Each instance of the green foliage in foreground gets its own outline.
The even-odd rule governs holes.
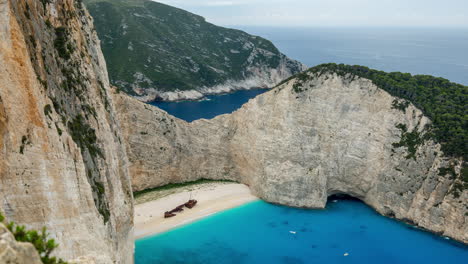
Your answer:
[[[133,192],[134,197],[135,199],[145,194],[150,192],[166,190],[183,187],[200,184],[216,182],[234,182],[236,181],[226,180],[218,180],[204,179],[200,179],[198,180],[189,182],[168,184],[163,186],[147,189],[140,191]]]
[[[50,239],[45,227],[39,232],[35,230],[26,230],[25,226],[17,225],[13,222],[6,223],[6,225],[17,241],[22,242],[28,242],[32,244],[36,249],[41,257],[41,261],[45,264],[64,264],[68,263],[62,260],[62,259],[51,256],[51,254],[58,246],[54,239]],[[3,222],[5,220],[4,216],[0,213],[0,222]]]

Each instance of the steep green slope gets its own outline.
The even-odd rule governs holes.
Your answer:
[[[167,99],[181,99],[177,96],[163,96],[164,92],[183,91],[192,91],[192,93],[186,93],[185,97],[200,97],[200,93],[193,93],[194,90],[203,93],[213,93],[256,86],[272,86],[291,75],[303,71],[303,65],[287,58],[269,41],[238,30],[223,28],[206,22],[204,18],[174,7],[147,0],[85,0],[86,5],[93,17],[107,63],[111,82],[131,95],[150,95],[150,99],[158,96]]]

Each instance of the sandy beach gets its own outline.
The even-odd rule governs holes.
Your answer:
[[[174,193],[156,200],[142,203],[135,206],[135,228],[134,235],[135,239],[163,232],[192,222],[215,213],[238,206],[253,201],[258,200],[258,198],[252,195],[248,187],[242,184],[232,183],[211,183],[198,186],[189,191],[181,189],[181,192]],[[163,218],[164,211],[168,211],[183,203],[187,202],[190,196],[194,199],[198,200],[198,204],[194,208],[190,209],[185,208],[184,211],[171,218]]]

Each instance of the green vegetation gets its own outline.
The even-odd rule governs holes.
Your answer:
[[[49,3],[50,3],[51,0],[39,0],[42,2],[44,10],[46,9],[46,5]]]
[[[96,172],[93,176],[93,172],[90,168],[87,171],[87,177],[93,191],[93,196],[94,202],[98,211],[103,217],[104,223],[108,222],[110,218],[110,212],[108,202],[106,201],[105,192],[105,187],[103,183],[97,178],[99,174],[97,173]]]
[[[61,128],[59,127],[57,123],[55,123],[55,125],[57,132],[59,135],[60,137],[63,133],[63,132]]]
[[[110,216],[110,212],[106,203],[105,202],[105,189],[104,185],[100,182],[94,179],[92,185],[93,191],[96,195],[97,193],[97,198],[95,202],[98,206],[98,210],[101,215],[102,215],[104,219],[104,223],[108,223]],[[92,176],[92,175],[90,171],[88,171],[88,176],[91,180]]]
[[[410,102],[406,100],[402,100],[394,99],[392,103],[392,107],[393,109],[397,109],[403,112],[406,112],[406,108],[409,106]]]
[[[21,140],[20,153],[23,154],[24,154],[24,149],[27,145],[31,145],[31,141],[30,141],[28,136],[23,135]]]
[[[107,63],[110,79],[113,84],[128,93],[134,94],[131,85],[135,84],[144,89],[149,88],[156,88],[161,91],[189,90],[205,86],[209,87],[214,85],[223,83],[229,79],[240,80],[248,75],[247,67],[252,66],[264,65],[275,68],[279,65],[282,56],[275,46],[269,41],[260,37],[253,36],[241,31],[216,26],[205,21],[203,17],[163,4],[147,0],[85,0],[84,2],[94,19],[94,23],[101,41],[102,49]],[[256,51],[257,55],[250,57],[251,53]],[[299,66],[291,65],[292,69]],[[294,71],[299,72],[300,68]]]
[[[100,175],[99,171],[95,170],[98,158],[104,158],[102,151],[98,145],[98,141],[95,130],[91,125],[89,121],[91,116],[97,120],[97,112],[93,105],[89,101],[88,87],[85,83],[90,81],[89,76],[85,75],[80,71],[81,63],[80,59],[71,56],[75,49],[75,40],[71,38],[68,26],[54,28],[56,37],[54,42],[54,46],[58,54],[63,60],[55,60],[63,76],[62,80],[54,95],[49,97],[52,101],[53,107],[58,115],[60,115],[62,124],[66,127],[70,135],[74,141],[79,147],[83,156],[87,170],[88,181],[92,188],[94,201],[97,209],[103,217],[105,224],[109,221],[110,215],[109,206],[106,199],[104,186],[100,181]],[[70,11],[65,15],[69,18],[86,15],[81,8],[81,1],[75,1],[76,6],[79,8],[78,14]],[[101,82],[97,81],[101,87],[100,92],[106,109],[109,105],[107,96],[103,96],[103,86]],[[75,107],[71,107],[64,102],[75,100],[79,102]],[[63,131],[55,121],[56,132],[61,136]],[[52,111],[51,106],[47,106],[44,110],[46,115]]]
[[[46,95],[51,99],[52,103],[44,106],[43,111],[48,120],[47,125],[52,129],[52,121],[60,137],[66,129],[80,149],[86,169],[92,172],[88,175],[88,181],[92,188],[94,201],[97,209],[103,216],[106,223],[109,219],[110,214],[103,181],[108,175],[101,175],[102,172],[98,169],[103,153],[99,147],[97,136],[95,130],[99,126],[98,122],[92,122],[92,118],[98,120],[97,110],[93,107],[102,103],[110,110],[110,104],[103,84],[98,80],[94,81],[94,76],[95,70],[89,68],[97,63],[93,58],[89,49],[95,44],[91,42],[93,38],[84,31],[79,31],[91,26],[88,19],[81,0],[76,0],[69,4],[74,3],[75,9],[70,7],[59,11],[59,15],[53,24],[43,13],[43,26],[44,34],[36,34],[26,35],[27,43],[32,64],[39,82],[44,86]],[[44,8],[55,1],[49,0],[41,0],[30,8]],[[31,143],[28,136],[23,136],[20,147],[20,153],[24,152],[27,145]],[[90,91],[95,89],[94,85],[100,85],[100,98],[90,98]],[[72,56],[78,44],[75,35],[80,39],[80,57]],[[31,32],[30,24],[21,24],[24,32]],[[89,65],[82,65],[88,59],[92,60]],[[35,57],[39,47],[42,52]],[[51,43],[50,39],[51,33],[53,38]],[[54,25],[62,25],[55,28]],[[52,115],[54,109],[56,115]]]
[[[308,76],[307,72],[303,72],[296,75],[296,80],[294,84],[293,83],[293,88],[294,92],[299,93],[304,91],[305,90],[303,87],[304,83],[308,80],[309,76]]]
[[[451,191],[455,198],[459,198],[460,197],[460,193],[464,191],[464,190],[468,190],[468,167],[466,162],[463,162],[460,175],[460,178],[455,182]],[[457,177],[456,176],[454,168],[453,167],[439,169],[439,175],[444,174],[448,174],[453,178]]]
[[[46,116],[50,118],[50,114],[52,113],[52,108],[50,104],[47,104],[46,106],[45,104],[44,111],[45,116]]]
[[[219,182],[234,182],[236,181],[224,180],[217,180],[203,179],[202,179],[194,181],[181,183],[173,183],[167,184],[163,186],[158,187],[144,190],[143,191],[133,192],[133,197],[136,199],[148,193],[155,192],[163,191],[185,187],[202,184],[208,183]]]
[[[443,168],[439,168],[438,173],[439,176],[444,176],[448,174],[449,175],[453,178],[454,178],[456,177],[456,173],[454,168],[453,167],[449,167],[447,168],[441,167]]]
[[[70,59],[73,49],[70,43],[66,43],[68,42],[69,35],[68,37],[68,31],[66,27],[59,27],[55,29],[56,38],[54,42],[54,45],[60,57],[66,60]]]
[[[52,28],[53,27],[52,24],[48,18],[45,22],[45,23],[48,28]]]
[[[68,122],[68,128],[70,132],[71,137],[75,142],[82,150],[87,149],[92,158],[98,155],[102,157],[103,155],[101,149],[97,145],[97,139],[94,128],[93,130],[88,123],[86,123],[82,115],[78,115],[73,118],[73,120]]]
[[[29,39],[31,43],[31,44],[35,49],[37,46],[37,45],[36,41],[34,37],[34,35],[29,35]]]
[[[58,246],[54,239],[50,239],[45,227],[39,232],[35,230],[28,230],[23,226],[17,225],[13,222],[10,222],[5,225],[13,235],[16,241],[21,242],[28,242],[32,244],[38,252],[41,259],[42,263],[47,264],[67,264],[62,259],[51,256],[52,253]],[[5,217],[0,213],[0,222],[4,222]]]
[[[418,147],[423,143],[426,138],[426,137],[420,135],[422,134],[418,132],[416,127],[410,132],[408,132],[407,127],[405,124],[400,124],[395,125],[399,130],[400,128],[401,133],[400,142],[391,144],[394,148],[405,147],[406,147],[409,154],[405,157],[408,159],[412,158],[416,161],[416,152]]]
[[[28,20],[29,19],[31,18],[29,12],[30,8],[28,3],[26,1],[25,5],[25,9],[24,14]]]

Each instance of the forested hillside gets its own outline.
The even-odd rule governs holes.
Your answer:
[[[152,90],[159,92],[182,91],[194,90],[203,93],[208,89],[218,85],[235,86],[234,82],[246,80],[253,77],[258,79],[273,80],[277,83],[283,78],[281,74],[285,74],[284,78],[303,70],[303,65],[287,58],[269,41],[261,37],[253,36],[241,31],[217,26],[207,22],[202,17],[174,7],[147,0],[86,0],[85,2],[94,20],[104,54],[106,59],[111,82],[131,95],[147,95]],[[273,77],[272,69],[280,72],[279,78]]]

